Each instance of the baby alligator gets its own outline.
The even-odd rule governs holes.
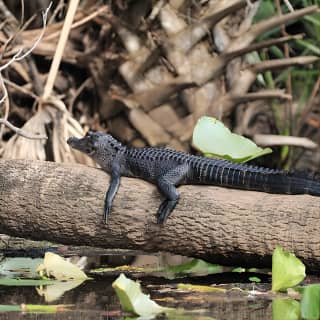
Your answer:
[[[104,219],[106,223],[110,212],[113,200],[119,187],[121,176],[136,177],[146,180],[156,185],[165,198],[158,209],[157,218],[158,223],[164,223],[177,204],[180,195],[176,187],[183,184],[202,184],[273,193],[288,194],[307,194],[320,196],[320,180],[307,174],[303,174],[233,163],[229,161],[192,155],[166,148],[155,148],[151,147],[141,148],[132,148],[125,146],[108,134],[100,132],[88,132],[86,136],[80,139],[73,137],[68,139],[67,143],[73,148],[81,151],[91,157],[107,172],[111,175],[111,182],[107,192],[105,202]]]

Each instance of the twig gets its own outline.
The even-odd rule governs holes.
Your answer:
[[[31,97],[36,100],[40,99],[39,98],[38,96],[31,91],[27,89],[20,85],[18,85],[15,83],[7,79],[3,79],[4,83],[9,86],[15,89],[16,90],[21,92],[26,95]]]
[[[74,22],[71,27],[71,29],[73,29],[77,28],[86,23],[92,20],[108,9],[108,6],[102,6],[102,7],[88,15],[78,21]],[[55,38],[58,37],[61,31],[59,30],[57,31],[52,33],[44,37],[45,41],[50,40]]]
[[[302,147],[308,149],[313,149],[311,150],[317,149],[318,145],[310,139],[306,138],[291,136],[272,135],[262,134],[256,134],[253,136],[253,140],[259,145],[264,146],[281,146],[286,145],[291,146]]]
[[[44,92],[42,97],[44,101],[48,99],[51,94],[60,64],[67,40],[72,24],[79,2],[79,0],[69,1],[69,6],[63,27],[61,33],[57,46],[57,47],[50,69],[47,81],[45,85]]]
[[[0,82],[1,90],[3,94],[2,98],[0,100],[0,105],[6,100],[8,96],[8,92],[3,80],[3,78],[0,70]]]
[[[312,109],[314,106],[314,102],[317,95],[320,89],[320,76],[318,76],[318,78],[313,87],[312,91],[308,100],[305,105],[300,114],[299,120],[296,129],[296,133],[299,135],[303,125],[305,122],[308,115],[312,110]]]
[[[1,99],[0,100],[0,104],[2,104],[7,97],[8,95],[7,90],[4,84],[1,72],[5,69],[9,67],[13,62],[22,60],[30,54],[38,44],[41,40],[44,34],[46,25],[47,17],[49,11],[52,5],[52,2],[50,2],[49,7],[43,12],[42,13],[43,23],[43,27],[39,36],[31,47],[30,49],[23,53],[24,48],[20,48],[16,54],[6,63],[4,65],[0,66],[0,84],[2,89],[3,95]]]
[[[293,13],[294,9],[289,0],[284,0],[284,2],[291,13],[292,11]]]
[[[20,48],[16,54],[5,64],[1,66],[0,67],[0,72],[2,71],[12,64],[13,62],[22,60],[23,59],[30,54],[39,43],[41,40],[44,34],[46,26],[47,15],[52,5],[52,2],[50,2],[49,7],[43,12],[42,13],[43,23],[43,27],[39,36],[31,47],[30,49],[23,53],[23,50],[26,48]]]
[[[2,124],[6,126],[16,133],[17,134],[26,138],[35,140],[40,139],[47,139],[47,136],[39,134],[33,134],[25,131],[11,124],[8,120],[1,118],[0,119],[0,124]]]
[[[28,56],[40,42],[44,34],[46,28],[47,18],[48,13],[52,5],[51,1],[46,10],[42,12],[43,27],[40,34],[34,43],[27,51],[23,52],[25,48],[21,48],[9,61],[0,67],[0,84],[3,94],[0,100],[0,104],[6,102],[5,114],[4,118],[0,118],[0,123],[6,126],[12,130],[16,133],[26,138],[33,139],[47,139],[47,137],[43,135],[36,135],[28,133],[21,129],[16,127],[10,123],[7,119],[9,111],[8,92],[3,79],[2,75],[2,71],[9,67],[12,63],[16,61],[20,61]],[[1,129],[0,135],[2,135],[2,131]],[[8,41],[11,41],[10,37]]]
[[[68,108],[70,113],[72,113],[74,105],[75,102],[78,97],[84,89],[86,87],[91,84],[92,84],[92,78],[89,77],[79,86],[71,99],[69,104],[69,108]]]
[[[292,135],[292,131],[293,107],[292,100],[288,100],[286,104],[285,113],[285,129],[288,129],[290,135],[291,133]],[[292,74],[290,68],[288,71],[286,82],[286,87],[288,94],[292,95]],[[283,48],[284,48],[285,58],[290,58],[289,47],[288,43],[284,43]],[[280,16],[284,15],[282,13],[281,7],[280,0],[276,0],[276,5],[279,17]],[[286,28],[285,24],[281,25],[281,32],[283,36],[287,36]],[[289,1],[284,1],[291,12],[295,12],[294,11]]]

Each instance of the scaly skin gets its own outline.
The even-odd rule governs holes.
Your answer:
[[[89,132],[86,136],[80,139],[76,138],[69,138],[67,142],[70,146],[85,153],[91,157],[107,172],[111,175],[111,182],[106,195],[104,217],[106,223],[111,209],[112,203],[119,187],[121,176],[136,177],[146,180],[156,185],[165,198],[158,210],[158,223],[164,223],[177,204],[180,195],[176,187],[182,184],[206,184],[234,188],[272,193],[291,194],[307,194],[320,196],[320,180],[305,175],[284,171],[233,163],[225,160],[201,157],[165,148],[130,148],[125,146],[108,134],[97,132]]]

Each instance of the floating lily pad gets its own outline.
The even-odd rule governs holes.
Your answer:
[[[293,299],[285,298],[277,298],[272,301],[272,320],[300,320],[300,303],[297,301]]]
[[[24,279],[6,278],[0,278],[0,285],[7,286],[36,286],[49,285],[55,283],[55,281],[54,280],[40,279],[42,280],[30,279]]]
[[[67,311],[71,305],[38,305],[26,304],[22,304],[20,305],[0,305],[0,312],[22,312],[43,313],[54,313],[63,311]]]
[[[283,250],[281,247],[277,246],[273,252],[272,261],[272,291],[278,291],[285,290],[288,288],[293,287],[300,283],[305,277],[305,265],[293,254],[289,252]]]
[[[233,133],[218,120],[210,117],[201,117],[198,121],[193,132],[193,145],[208,157],[212,157],[221,158],[235,162],[243,163],[258,157],[272,152],[271,148],[260,148],[252,141],[242,136]]]
[[[75,265],[56,254],[50,252],[46,252],[43,263],[38,266],[37,270],[39,273],[48,277],[52,277],[58,280],[82,280],[89,279],[84,272]]]
[[[194,291],[203,292],[212,292],[221,293],[225,293],[228,291],[224,288],[219,288],[210,286],[202,285],[196,285],[180,283],[177,286],[178,289]]]
[[[252,282],[259,283],[261,282],[261,279],[257,277],[249,277],[248,280]]]
[[[0,275],[3,276],[14,278],[28,278],[32,279],[37,278],[38,275],[36,271],[37,266],[41,263],[42,263],[43,259],[42,258],[38,258],[34,259],[25,257],[15,257],[13,258],[4,258],[0,263]]]
[[[203,275],[214,274],[223,272],[223,267],[217,264],[212,264],[200,259],[192,259],[191,261],[186,263],[174,266],[164,267],[161,271],[165,272],[172,273],[177,276],[186,275],[190,276],[191,275]]]
[[[313,284],[315,285],[310,285],[303,288],[303,293],[301,303],[301,315],[303,319],[320,319],[320,285],[318,284]]]
[[[113,282],[112,286],[115,290],[124,311],[136,314],[142,316],[148,316],[157,314],[165,312],[171,310],[170,308],[166,308],[162,307],[155,302],[150,299],[149,295],[142,293],[141,288],[139,283],[127,278],[123,273]]]

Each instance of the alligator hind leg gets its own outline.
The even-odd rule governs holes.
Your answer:
[[[176,185],[180,184],[185,178],[189,168],[188,164],[184,164],[176,167],[177,168],[172,169],[160,177],[157,182],[158,187],[160,192],[164,195],[166,199],[162,202],[158,210],[157,215],[157,222],[162,225],[166,220],[175,207],[178,202],[180,195],[176,187]]]

